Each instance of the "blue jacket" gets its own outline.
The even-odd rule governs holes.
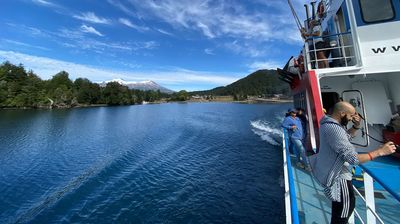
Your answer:
[[[282,127],[288,130],[288,133],[291,138],[296,139],[302,140],[304,135],[301,121],[298,117],[293,118],[292,116],[287,116],[284,120],[282,124]],[[297,128],[293,130],[292,127],[294,124]]]

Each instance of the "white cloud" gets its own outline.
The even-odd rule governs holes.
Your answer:
[[[64,43],[68,40],[68,47],[74,47],[77,51],[86,50],[91,50],[97,53],[102,53],[107,52],[108,54],[123,51],[127,53],[136,53],[140,50],[150,50],[155,49],[159,47],[159,43],[155,41],[128,41],[124,42],[106,41],[108,42],[98,40],[85,36],[82,30],[74,30],[63,28],[57,33],[58,37],[63,39],[65,41],[59,41],[61,45],[66,46]]]
[[[215,36],[209,28],[208,26],[200,22],[198,22],[197,26],[202,30],[203,34],[209,38],[214,38]]]
[[[60,6],[52,2],[45,0],[33,0],[32,2],[39,5],[43,5],[44,6],[57,8],[60,7]]]
[[[111,21],[108,19],[96,16],[95,13],[91,12],[85,12],[87,13],[82,13],[79,15],[74,15],[73,17],[80,20],[93,23],[102,24],[111,24]]]
[[[119,18],[119,20],[118,20],[120,23],[129,27],[137,30],[142,32],[145,31],[149,30],[149,28],[147,27],[139,26],[132,23],[129,19],[123,18]]]
[[[262,56],[266,54],[266,50],[265,49],[260,43],[256,43],[249,41],[244,40],[244,41],[235,40],[231,42],[229,42],[224,44],[224,47],[238,54],[245,55],[251,57],[258,57]]]
[[[238,54],[253,57],[264,57],[269,53],[272,48],[278,48],[274,43],[281,42],[293,45],[300,45],[302,41],[286,1],[278,0],[270,0],[266,1],[256,0],[254,3],[255,7],[250,7],[242,1],[236,0],[224,1],[226,0],[216,1],[192,0],[193,1],[181,0],[148,1],[134,0],[130,0],[123,6],[119,0],[108,0],[109,3],[122,10],[129,15],[133,15],[142,20],[152,20],[155,18],[169,24],[173,29],[194,31],[202,34],[202,36],[211,39],[219,39],[219,47],[224,47]],[[295,7],[299,9],[303,9],[302,0],[294,0]],[[187,32],[182,35],[191,35],[193,32]],[[299,10],[300,20],[303,13]]]
[[[88,26],[84,24],[84,26],[83,24],[80,28],[82,29],[80,29],[81,31],[86,33],[90,33],[100,36],[104,36],[103,34],[98,31],[94,28],[90,26]]]
[[[262,69],[275,69],[283,66],[282,63],[275,61],[267,60],[269,61],[258,61],[251,63],[253,64],[248,65],[249,69],[249,71],[253,72],[254,71]]]
[[[263,6],[255,9],[248,9],[245,4],[239,1],[228,2],[224,1],[211,1],[195,0],[191,1],[181,0],[150,1],[130,0],[131,7],[139,10],[144,16],[151,17],[157,17],[170,24],[174,27],[199,30],[205,36],[209,38],[223,37],[230,36],[235,38],[254,39],[265,41],[275,40],[294,41],[289,35],[298,34],[292,32],[297,30],[289,9],[287,5],[283,4],[281,0],[275,0],[270,4],[263,4]],[[275,9],[274,5],[282,5],[280,10]]]
[[[117,0],[107,0],[108,3],[124,12],[128,15],[132,16],[137,17],[137,14],[132,10],[128,7],[123,4]]]
[[[13,40],[5,39],[1,39],[0,43],[2,42],[6,42],[7,44],[11,44],[25,47],[38,49],[48,51],[51,49],[45,47],[34,45],[26,43]]]
[[[157,31],[163,34],[170,36],[175,36],[173,34],[169,32],[162,29],[157,29]]]
[[[150,71],[135,72],[102,68],[69,62],[43,57],[34,56],[11,51],[4,51],[0,50],[0,60],[6,60],[16,64],[22,63],[27,69],[31,69],[42,78],[48,79],[60,71],[67,71],[70,75],[71,80],[80,77],[84,77],[89,79],[94,82],[99,82],[116,78],[121,78],[127,81],[136,81],[151,80],[176,90],[182,89],[187,87],[191,90],[199,89],[193,86],[208,86],[205,88],[211,88],[232,83],[240,78],[238,74],[234,74],[235,76],[214,72],[202,71],[196,71],[179,68],[165,69]],[[136,67],[140,67],[140,65],[135,65]]]
[[[213,49],[207,48],[203,51],[207,54],[210,55],[215,55],[213,51]]]
[[[123,18],[119,18],[119,22],[129,27],[134,28],[135,28],[135,27],[130,20]]]

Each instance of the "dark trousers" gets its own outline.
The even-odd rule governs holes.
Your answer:
[[[332,209],[331,224],[347,224],[349,218],[353,212],[355,207],[355,197],[353,187],[351,181],[342,179],[340,183],[341,187],[341,202],[338,202],[332,201]]]

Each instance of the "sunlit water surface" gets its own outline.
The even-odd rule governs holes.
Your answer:
[[[66,110],[0,110],[0,223],[70,223],[74,222],[95,223],[284,223],[282,163],[280,147],[280,121],[289,104],[276,104],[190,103],[186,104],[170,104],[70,109]]]

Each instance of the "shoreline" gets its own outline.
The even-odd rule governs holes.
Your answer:
[[[142,104],[120,105],[95,104],[88,105],[86,104],[68,107],[55,107],[51,108],[47,107],[8,107],[0,108],[0,110],[44,110],[71,109],[80,108],[103,107],[109,107],[122,106],[145,105],[159,104],[178,103],[213,103],[217,102],[222,103],[229,103],[252,104],[259,104],[278,103],[276,104],[283,103],[291,103],[294,101],[290,99],[266,99],[256,98],[258,99],[254,99],[240,100],[238,101],[222,99],[202,100],[196,100],[192,99],[184,101],[161,101],[149,102]]]
[[[219,102],[234,103],[253,104],[272,103],[291,103],[294,101],[291,99],[287,99],[267,98],[251,98],[244,100],[233,100],[233,98],[228,98],[222,97],[224,98],[220,98],[216,97],[218,98],[208,100],[202,99],[192,99],[185,101],[188,102],[198,102],[202,103],[213,102]]]

